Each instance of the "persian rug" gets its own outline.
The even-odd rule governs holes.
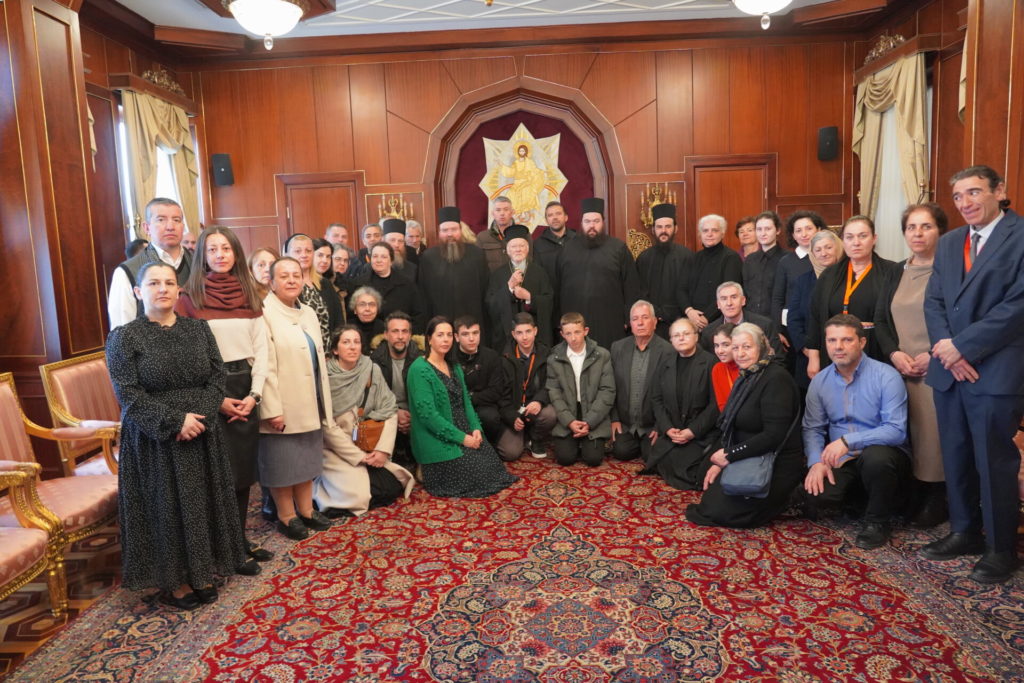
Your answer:
[[[188,614],[163,609],[121,589],[100,601],[13,673],[11,681],[150,680],[281,681],[552,681],[556,682],[724,680],[801,681],[935,681],[1024,680],[1024,583],[1019,576],[1006,585],[985,588],[967,580],[971,558],[943,564],[919,560],[916,549],[941,533],[898,529],[890,546],[865,552],[851,545],[858,525],[842,520],[820,523],[788,517],[765,529],[738,531],[696,527],[684,520],[682,510],[699,495],[674,491],[655,478],[637,476],[639,464],[608,462],[596,469],[530,460],[509,465],[522,480],[500,494],[484,500],[436,499],[418,489],[409,501],[347,521],[296,545],[271,533],[265,545],[279,554],[258,579],[232,578],[216,604]]]

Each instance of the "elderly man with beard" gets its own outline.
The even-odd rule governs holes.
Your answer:
[[[637,258],[636,265],[641,283],[646,289],[649,301],[653,304],[657,323],[656,333],[667,340],[669,327],[690,306],[688,290],[690,274],[694,253],[688,248],[673,241],[677,230],[675,204],[663,203],[652,207],[655,243]]]
[[[452,320],[464,315],[470,315],[479,320],[486,320],[484,299],[489,280],[489,273],[483,252],[477,247],[463,242],[460,222],[461,218],[459,208],[448,206],[438,210],[438,245],[427,249],[420,258],[417,278],[423,297],[427,319],[440,315]]]
[[[417,279],[417,263],[409,258],[409,252],[406,248],[405,235],[407,225],[405,221],[395,218],[389,218],[382,221],[381,225],[383,236],[382,241],[392,247],[393,253],[393,259],[392,268],[404,276],[411,282],[415,283]]]
[[[609,348],[613,342],[625,336],[630,307],[640,296],[640,284],[633,258],[624,242],[607,234],[604,222],[604,200],[599,197],[582,200],[581,207],[582,236],[565,243],[558,258],[557,273],[559,301],[558,310],[562,312],[576,312],[582,314],[589,326],[590,336],[603,348]]]

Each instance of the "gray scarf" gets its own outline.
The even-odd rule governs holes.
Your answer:
[[[354,408],[365,407],[363,418],[383,421],[396,414],[398,407],[393,394],[384,381],[380,372],[375,370],[374,363],[365,354],[359,358],[353,370],[345,370],[334,357],[327,360],[327,366],[334,418]],[[369,389],[365,406],[362,405],[364,390],[373,372],[373,381]]]

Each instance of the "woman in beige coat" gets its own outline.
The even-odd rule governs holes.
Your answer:
[[[327,516],[359,515],[371,508],[387,506],[411,490],[415,481],[409,472],[391,461],[397,430],[397,403],[378,366],[362,353],[362,342],[359,329],[355,325],[349,324],[340,328],[332,340],[332,357],[326,361],[335,423],[325,428],[325,445],[322,475],[314,482],[314,499],[318,507]],[[353,433],[361,418],[382,422],[382,433],[373,448],[365,452],[353,441]]]
[[[298,300],[303,284],[302,268],[294,258],[283,257],[271,266],[270,293],[264,301],[264,316],[269,338],[268,371],[261,407],[259,462],[260,483],[270,491],[277,509],[279,531],[291,539],[300,540],[307,537],[310,530],[329,529],[330,521],[313,508],[312,483],[322,470],[323,424],[333,414],[318,320],[314,312]]]

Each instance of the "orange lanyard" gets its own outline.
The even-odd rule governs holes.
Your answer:
[[[873,262],[866,268],[854,284],[854,274],[852,260],[848,262],[848,268],[845,292],[843,302],[843,314],[849,314],[848,308],[850,300],[853,294],[863,281],[871,270],[873,266]]]
[[[971,256],[970,244],[971,240],[971,232],[969,228],[965,238],[963,255],[964,257],[964,265],[965,273],[969,273],[973,265],[973,262]]]
[[[522,385],[522,394],[521,405],[526,405],[527,394],[526,391],[530,380],[536,357],[536,350],[535,348],[530,357],[530,361],[525,378]],[[516,356],[517,360],[521,358],[520,350],[517,344],[516,349]]]

